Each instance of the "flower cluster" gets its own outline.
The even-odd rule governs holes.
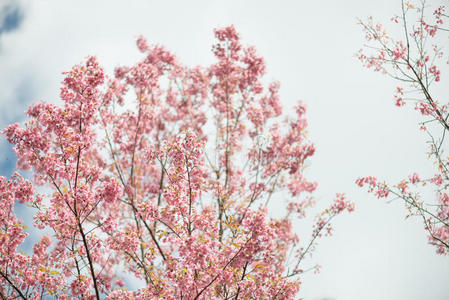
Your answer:
[[[264,86],[265,63],[253,47],[243,47],[234,26],[215,30],[216,42],[213,47],[216,63],[207,68],[183,66],[165,47],[152,45],[140,36],[136,45],[145,57],[134,65],[118,67],[113,77],[107,78],[94,56],[66,72],[61,91],[63,107],[40,102],[27,109],[31,120],[23,127],[15,123],[3,131],[18,156],[18,169],[33,169],[33,184],[16,175],[12,180],[0,179],[1,223],[0,296],[28,298],[44,297],[95,299],[194,299],[265,298],[292,299],[300,289],[299,265],[304,255],[312,250],[301,251],[300,239],[292,230],[292,217],[305,217],[305,210],[315,202],[311,196],[318,183],[306,179],[303,173],[306,161],[315,153],[315,146],[306,139],[305,107],[300,101],[293,116],[283,118],[278,81]],[[33,256],[21,255],[19,248],[27,237],[22,224],[14,215],[15,201],[28,203],[34,211],[35,226],[50,233],[33,246]],[[288,212],[278,219],[269,215],[267,206],[281,204],[278,190],[289,193]],[[334,216],[354,207],[341,194],[328,209],[327,226]],[[123,275],[140,279],[146,284],[135,291],[124,290]],[[34,185],[45,185],[45,193],[35,194]],[[322,228],[317,228],[311,241],[319,237]]]
[[[376,49],[373,53],[368,55],[361,51],[359,57],[365,67],[370,68],[375,66],[375,71],[381,70],[408,87],[398,87],[394,95],[396,105],[400,107],[409,101],[415,102],[415,110],[419,112],[423,119],[421,127],[430,137],[429,143],[430,147],[429,156],[434,159],[433,165],[437,166],[434,175],[426,180],[416,173],[394,185],[379,181],[373,177],[358,178],[356,182],[360,187],[368,185],[368,191],[373,193],[379,198],[386,198],[390,196],[395,196],[403,200],[408,211],[407,217],[414,215],[420,216],[429,235],[430,244],[435,245],[439,254],[449,254],[449,214],[447,208],[447,182],[449,177],[447,156],[443,154],[445,143],[444,139],[446,132],[449,128],[448,119],[448,104],[443,102],[434,92],[432,83],[440,82],[444,65],[440,63],[444,55],[439,44],[441,43],[440,36],[448,31],[442,27],[447,17],[444,13],[445,7],[441,6],[435,9],[432,17],[428,17],[425,12],[427,7],[424,1],[418,6],[402,1],[402,16],[392,18],[395,25],[402,27],[403,34],[402,39],[396,40],[388,35],[381,25],[373,25],[372,17],[366,22],[361,22],[364,32],[370,37],[367,41],[377,43],[369,49]],[[438,195],[436,201],[423,198],[424,187],[431,190]]]

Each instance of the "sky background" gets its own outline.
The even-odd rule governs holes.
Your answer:
[[[336,299],[340,300],[363,299],[449,299],[449,258],[436,255],[435,248],[427,244],[427,237],[419,218],[405,220],[406,212],[401,202],[384,203],[353,184],[357,177],[371,175],[396,183],[416,171],[431,175],[431,165],[426,159],[426,138],[418,129],[418,118],[412,108],[399,109],[394,106],[392,94],[396,85],[391,79],[363,68],[354,56],[364,43],[357,19],[372,15],[377,19],[387,23],[391,16],[400,12],[400,0],[288,1],[213,1],[46,1],[0,0],[0,128],[12,123],[24,121],[24,111],[29,104],[41,100],[57,102],[63,72],[89,55],[97,55],[109,75],[117,65],[130,65],[141,57],[135,46],[136,37],[142,34],[152,43],[162,44],[177,55],[181,62],[190,65],[207,65],[214,61],[211,49],[214,28],[234,24],[241,35],[244,44],[253,45],[266,60],[268,81],[274,79],[281,81],[281,97],[284,105],[291,108],[300,98],[308,105],[309,137],[316,144],[317,152],[309,162],[308,178],[318,181],[319,187],[315,194],[320,208],[326,206],[337,192],[343,192],[357,205],[354,214],[341,216],[334,223],[335,235],[321,241],[310,262],[322,265],[321,274],[304,274],[300,296],[305,299]],[[14,169],[15,157],[4,137],[0,137],[0,175],[10,176]],[[449,82],[443,77],[439,90],[447,98]],[[433,5],[440,5],[447,1],[427,1]],[[305,224],[297,228],[298,232],[307,232]]]

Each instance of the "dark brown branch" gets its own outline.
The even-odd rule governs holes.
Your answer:
[[[22,299],[28,299],[14,283],[10,280],[6,274],[4,274],[2,270],[0,270],[0,274],[9,284],[17,293]]]

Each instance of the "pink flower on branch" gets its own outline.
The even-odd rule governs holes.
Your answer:
[[[361,22],[362,29],[367,36],[369,55],[362,50],[357,55],[366,68],[376,66],[375,70],[381,70],[397,81],[401,82],[394,95],[396,106],[402,106],[408,101],[414,101],[416,110],[423,118],[420,128],[428,134],[430,147],[429,158],[432,158],[431,164],[436,167],[434,175],[429,179],[422,179],[416,172],[396,185],[380,182],[375,177],[368,177],[357,179],[356,184],[361,187],[368,186],[368,191],[380,198],[386,198],[390,196],[403,200],[408,212],[407,216],[418,216],[423,220],[425,229],[429,235],[429,243],[435,246],[439,254],[447,255],[449,247],[449,227],[448,223],[449,215],[447,208],[447,181],[449,177],[447,157],[444,153],[444,138],[449,129],[447,104],[441,96],[437,96],[433,88],[433,84],[440,82],[445,62],[440,61],[444,55],[440,37],[447,38],[447,29],[441,27],[447,17],[444,6],[437,7],[433,12],[433,17],[427,14],[428,7],[424,1],[417,6],[402,0],[402,15],[393,18],[394,23],[401,27],[402,34],[399,39],[388,36],[382,26],[374,25],[371,17],[365,22]],[[432,201],[425,196],[424,188],[430,188],[438,197]],[[402,85],[406,85],[406,91],[403,89]],[[371,37],[380,37],[375,40]]]
[[[283,114],[279,93],[280,83],[263,84],[266,63],[253,47],[243,46],[234,26],[215,30],[216,42],[212,49],[217,61],[207,68],[183,66],[165,47],[152,45],[140,36],[136,45],[144,57],[134,65],[118,67],[111,78],[107,78],[96,58],[90,57],[64,74],[61,91],[62,106],[38,102],[26,111],[31,120],[22,127],[15,123],[3,131],[18,157],[18,169],[33,169],[33,184],[17,175],[11,180],[1,179],[3,234],[0,238],[2,257],[0,263],[2,295],[25,298],[46,297],[97,299],[107,295],[108,299],[182,299],[262,298],[293,299],[300,289],[299,266],[305,255],[299,256],[302,241],[293,231],[292,218],[305,216],[306,209],[314,204],[312,193],[318,184],[304,177],[305,162],[315,153],[315,147],[306,137],[305,106],[300,102],[291,117]],[[17,251],[27,235],[13,212],[15,201],[28,204],[33,208],[35,227],[51,231],[51,236],[44,235],[34,246],[32,257]],[[311,244],[326,230],[330,233],[330,219],[344,211],[353,211],[353,206],[341,193],[324,213],[325,219],[317,223]],[[279,191],[286,191],[289,197],[287,214],[276,219],[267,210],[271,203],[280,204]],[[135,291],[125,291],[121,269],[129,276],[144,281],[145,285]],[[44,185],[47,192],[36,194],[33,185]]]

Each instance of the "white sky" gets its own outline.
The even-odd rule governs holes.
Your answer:
[[[362,68],[353,55],[363,45],[363,36],[355,18],[372,15],[385,22],[400,9],[400,0],[286,1],[212,1],[31,1],[21,0],[24,18],[18,30],[0,33],[0,127],[20,120],[27,105],[37,100],[55,101],[58,97],[62,71],[67,70],[88,55],[97,55],[109,73],[118,65],[130,64],[140,57],[134,42],[136,37],[142,33],[150,42],[163,44],[185,63],[191,65],[206,65],[213,61],[211,50],[213,38],[213,28],[233,24],[241,34],[244,44],[254,45],[267,62],[267,78],[280,80],[282,101],[288,108],[302,98],[307,105],[311,140],[316,144],[318,150],[310,162],[308,177],[319,181],[319,188],[315,195],[323,207],[331,200],[336,192],[345,192],[348,198],[357,203],[354,214],[341,216],[335,223],[335,236],[321,241],[310,263],[317,262],[323,267],[320,275],[308,274],[304,276],[301,297],[305,299],[337,299],[341,300],[362,299],[449,299],[449,258],[436,255],[434,247],[429,246],[421,221],[417,219],[404,220],[406,213],[401,202],[386,204],[356,187],[354,181],[358,176],[374,175],[395,183],[415,171],[430,172],[431,168],[426,159],[425,137],[418,129],[416,116],[412,108],[399,109],[394,106],[392,94],[396,84],[390,79]],[[1,136],[0,160],[10,156],[5,141]],[[447,97],[449,91],[442,81],[441,88]],[[438,5],[448,1],[434,0],[428,2]]]

